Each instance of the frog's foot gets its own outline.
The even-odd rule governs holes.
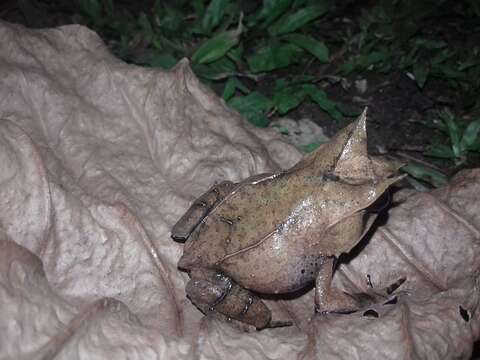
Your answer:
[[[316,279],[315,300],[315,311],[323,314],[330,313],[351,313],[375,304],[388,302],[393,298],[392,294],[406,279],[402,278],[387,287],[381,291],[370,291],[367,293],[349,294],[331,287],[331,283],[334,266],[334,259],[332,258],[324,263],[318,274]]]
[[[349,313],[354,312],[358,310],[362,307],[362,303],[371,303],[366,299],[340,291],[334,288],[330,288],[329,290],[323,290],[322,295],[318,295],[317,296],[318,292],[316,292],[315,297],[315,311],[322,314],[333,313]]]
[[[212,312],[216,312],[225,316],[254,326],[258,329],[270,327],[290,326],[291,322],[271,321],[271,312],[261,299],[249,291],[241,287],[228,277],[223,274],[211,270],[199,269],[195,269],[190,272],[191,279],[186,286],[186,291],[187,295],[196,306],[205,314]]]

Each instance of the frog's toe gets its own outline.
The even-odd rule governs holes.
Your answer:
[[[316,311],[324,314],[329,313],[335,313],[346,314],[358,311],[366,310],[373,305],[382,304],[384,305],[397,303],[397,293],[393,294],[407,279],[403,277],[379,291],[370,290],[367,292],[351,294],[331,288],[328,292],[324,293],[323,297],[320,297],[316,305]]]
[[[369,306],[372,302],[372,299],[366,294],[357,294],[353,295],[331,288],[328,292],[323,294],[323,296],[318,296],[316,300],[315,307],[315,311],[322,314],[335,313],[339,313],[346,314],[351,313],[357,311],[368,304]]]
[[[294,322],[290,321],[272,320],[271,320],[267,327],[270,328],[285,327],[292,326]]]
[[[406,277],[403,277],[391,284],[387,287],[385,289],[385,293],[388,295],[390,295],[395,291],[406,281]]]

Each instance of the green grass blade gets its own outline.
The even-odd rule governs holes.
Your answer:
[[[441,144],[435,144],[430,147],[425,153],[426,157],[427,156],[446,159],[452,160],[456,157],[451,147]]]
[[[413,177],[427,182],[431,184],[436,187],[443,186],[447,181],[446,176],[439,172],[430,168],[420,165],[411,163],[402,167],[401,170],[406,173]]]

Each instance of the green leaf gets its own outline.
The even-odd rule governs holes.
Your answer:
[[[480,2],[479,4],[478,0],[467,0],[467,2],[470,6],[474,14],[478,17],[480,17]]]
[[[471,147],[476,143],[480,129],[480,119],[473,121],[472,121],[467,127],[464,132],[462,137],[461,142],[463,148],[467,149]]]
[[[299,60],[300,55],[304,52],[302,49],[292,44],[277,44],[273,45],[268,45],[261,48],[253,55],[247,57],[247,61],[250,71],[254,73],[262,72],[266,72],[286,67]]]
[[[237,89],[245,93],[249,93],[249,89],[240,81],[235,77],[230,77],[227,81],[224,88],[223,95],[223,100],[227,102],[234,96]]]
[[[301,28],[308,23],[321,16],[325,14],[329,10],[329,6],[328,1],[317,1],[315,5],[308,6],[304,8],[298,10],[293,13],[286,14],[270,26],[268,28],[269,33],[272,35],[280,35],[290,33],[295,31]]]
[[[81,3],[81,7],[83,12],[89,17],[95,21],[97,21],[100,17],[102,13],[102,10],[101,5],[98,0],[82,0]]]
[[[273,95],[273,101],[276,107],[279,114],[283,115],[289,111],[299,106],[305,99],[307,95],[303,88],[300,86],[289,86],[283,85],[282,81],[275,89]]]
[[[444,48],[448,45],[445,41],[441,40],[434,40],[423,38],[414,38],[413,43],[414,47],[419,48],[423,48],[431,50],[434,49],[440,49]]]
[[[232,48],[227,54],[228,58],[229,58],[235,62],[236,64],[240,64],[242,62],[243,50],[243,44],[241,43],[237,46]]]
[[[340,65],[340,69],[339,69],[341,73],[347,75],[351,73],[357,69],[359,67],[354,59],[351,59],[346,62]]]
[[[288,34],[280,39],[288,41],[302,48],[316,57],[320,61],[325,63],[329,61],[329,51],[323,42],[321,42],[308,35],[298,34]]]
[[[138,63],[142,64],[146,64],[153,67],[158,67],[163,69],[168,70],[174,67],[178,61],[172,54],[152,50],[145,55],[143,59],[141,59]]]
[[[464,61],[460,62],[460,63],[458,66],[457,70],[462,72],[472,67],[476,66],[480,64],[480,59],[478,55],[476,56],[472,56],[468,58]]]
[[[311,84],[307,84],[302,86],[304,90],[315,103],[316,103],[326,112],[333,118],[338,121],[343,120],[343,114],[339,111],[336,103],[328,99],[327,94],[316,86]]]
[[[455,69],[454,65],[453,65],[446,63],[444,64],[435,64],[437,65],[432,64],[431,71],[431,73],[440,76],[444,77],[448,79],[459,80],[463,80],[465,77],[465,73],[462,72]]]
[[[453,52],[447,48],[437,53],[430,61],[431,64],[434,65],[438,65],[443,63],[455,54]]]
[[[194,11],[197,16],[201,17],[204,15],[205,9],[205,5],[203,0],[192,0],[191,3],[192,7]]]
[[[260,93],[255,91],[246,96],[238,96],[234,97],[228,101],[228,105],[237,110],[243,116],[248,120],[257,126],[262,127],[266,127],[270,121],[266,115],[273,107],[273,102],[269,99]]]
[[[197,75],[203,78],[211,80],[221,80],[229,77],[236,74],[236,70],[235,65],[232,61],[225,57],[208,64],[202,64],[192,63],[192,68]]]
[[[200,64],[204,64],[212,62],[219,59],[225,55],[229,50],[238,44],[240,34],[236,31],[225,31],[213,37],[202,44],[192,56],[192,61]]]
[[[153,6],[153,16],[160,18],[164,16],[165,13],[163,4],[162,0],[155,0]]]
[[[158,18],[158,26],[163,30],[162,35],[167,36],[165,33],[166,32],[171,35],[178,35],[177,33],[181,27],[183,23],[183,14],[175,9],[168,7],[164,8],[158,10],[161,14],[157,14]],[[172,38],[172,43],[174,40]]]
[[[315,79],[316,81],[316,77],[312,75],[302,74],[292,74],[290,78],[291,79],[290,82],[292,84],[309,83],[314,81]]]
[[[292,1],[290,0],[263,0],[263,6],[257,14],[257,19],[262,20],[262,27],[267,27],[280,16],[285,13],[285,11],[289,9]]]
[[[151,24],[146,14],[142,12],[139,14],[138,23],[138,24],[145,34],[152,36],[153,34],[153,29]]]
[[[413,74],[418,87],[421,89],[423,89],[429,73],[429,67],[424,64],[419,62],[415,62],[413,65]]]
[[[453,114],[446,110],[440,113],[439,115],[441,119],[446,126],[448,135],[450,139],[452,146],[452,150],[455,156],[455,157],[459,157],[463,151],[461,148],[461,130]]]
[[[381,50],[383,51],[375,51],[369,54],[362,56],[360,62],[362,67],[366,69],[367,68],[371,65],[384,62],[389,60],[390,56],[390,52],[386,50]]]
[[[446,145],[440,144],[436,144],[432,146],[426,151],[425,155],[428,156],[452,160],[455,158],[455,154],[453,152],[452,148]]]
[[[416,164],[411,163],[402,167],[401,170],[415,178],[425,181],[432,184],[433,186],[438,187],[443,186],[447,181],[446,176],[439,172],[430,168]]]
[[[167,70],[169,70],[175,66],[177,64],[178,60],[172,54],[164,53],[156,53],[149,58],[151,59],[148,59],[148,63],[150,66],[157,67]]]
[[[472,145],[471,144],[468,148],[469,151],[480,152],[480,139],[478,138],[477,137],[477,141],[475,141]]]
[[[273,124],[272,127],[276,129],[280,134],[285,135],[289,135],[290,132],[289,131],[287,127],[282,126],[278,124]]]
[[[107,16],[112,16],[114,12],[114,5],[113,0],[104,0],[104,4],[105,10]]]
[[[348,74],[355,70],[367,70],[370,66],[381,63],[386,63],[390,61],[391,55],[387,48],[379,51],[372,51],[371,53],[357,57],[357,58],[349,61],[341,66],[341,70],[344,74]]]
[[[218,26],[225,12],[226,7],[228,6],[229,0],[212,0],[208,6],[203,17],[202,22],[202,26],[206,33],[210,33],[212,30]]]

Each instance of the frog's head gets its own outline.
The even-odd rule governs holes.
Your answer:
[[[378,156],[374,157],[369,156],[367,150],[367,135],[366,131],[367,107],[356,121],[343,129],[328,143],[324,144],[315,151],[309,154],[302,160],[292,168],[292,170],[304,172],[311,176],[328,177],[336,178],[342,181],[352,184],[360,184],[369,182],[378,183],[385,182],[386,187],[402,178],[403,176],[391,178],[403,164],[400,164],[390,161]]]
[[[339,133],[331,143],[331,150],[330,157],[335,159],[332,163],[332,173],[345,181],[350,183],[379,182],[389,179],[392,175],[396,174],[398,169],[404,165],[392,161],[388,161],[384,158],[380,156],[372,157],[368,155],[367,148],[367,136],[366,129],[367,107],[355,122],[341,131]],[[400,179],[397,177],[391,183]]]
[[[374,217],[365,210],[373,204],[387,189],[392,184],[404,177],[395,175],[401,165],[387,160],[381,157],[369,156],[367,152],[366,113],[366,108],[357,120],[339,132],[329,143],[322,146],[314,153],[303,159],[297,169],[301,176],[308,176],[322,180],[318,182],[320,208],[329,209],[325,213],[325,220],[326,226],[322,236],[322,243],[323,251],[337,256],[342,253],[350,251],[368,229],[373,222]]]

